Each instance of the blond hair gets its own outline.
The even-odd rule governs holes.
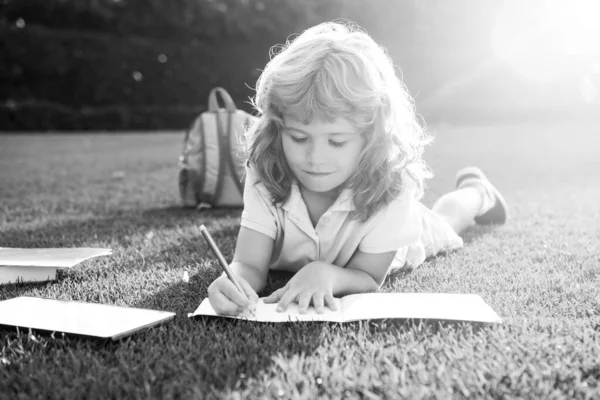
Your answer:
[[[432,176],[422,158],[424,146],[430,141],[417,120],[412,99],[396,73],[392,62],[386,51],[367,34],[351,23],[327,22],[308,29],[296,38],[281,46],[272,48],[270,60],[258,80],[253,104],[258,112],[258,119],[248,132],[250,143],[248,161],[271,194],[274,203],[281,203],[288,199],[294,176],[285,160],[280,135],[284,115],[306,123],[316,120],[332,121],[338,118],[345,118],[353,123],[365,138],[365,146],[360,155],[357,171],[345,184],[353,190],[356,213],[364,221],[395,198],[407,187],[407,179],[414,183],[417,199],[423,195],[424,179]]]

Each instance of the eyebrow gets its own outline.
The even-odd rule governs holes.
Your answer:
[[[338,136],[351,136],[356,135],[356,132],[328,132],[325,134],[329,135]],[[293,130],[307,135],[312,136],[312,134],[299,128],[294,127],[284,126],[285,131],[286,130]]]

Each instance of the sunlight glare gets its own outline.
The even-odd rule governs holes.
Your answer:
[[[573,74],[572,57],[593,58],[600,59],[600,0],[573,0],[568,2],[563,0],[539,0],[533,1],[507,0],[499,15],[492,33],[492,47],[496,56],[508,64],[516,71],[530,80],[547,81],[562,76]]]

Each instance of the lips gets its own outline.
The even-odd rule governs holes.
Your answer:
[[[319,172],[305,171],[306,174],[313,176],[325,176],[331,174],[330,172]]]

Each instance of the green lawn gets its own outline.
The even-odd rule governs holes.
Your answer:
[[[175,321],[114,344],[77,338],[62,338],[0,330],[0,398],[317,398],[513,398],[591,398],[600,396],[600,134],[597,124],[466,127],[437,127],[436,140],[425,155],[437,175],[430,181],[424,202],[430,206],[437,196],[453,187],[454,172],[462,166],[478,164],[507,196],[513,217],[503,228],[476,227],[465,233],[465,249],[430,260],[415,270],[388,277],[382,291],[478,293],[505,320],[502,325],[441,324],[389,320],[343,324],[307,323],[261,324],[222,319],[190,320],[186,317],[206,295],[207,286],[220,272],[197,227],[206,224],[228,259],[232,254],[241,211],[185,211],[178,206],[177,161],[183,134],[0,135],[0,247],[52,247],[89,246],[113,248],[113,255],[87,261],[72,270],[59,270],[59,279],[49,284],[0,286],[0,300],[29,295],[176,311]],[[272,276],[268,291],[281,284],[287,276]],[[191,278],[188,284],[181,278],[187,269]]]

